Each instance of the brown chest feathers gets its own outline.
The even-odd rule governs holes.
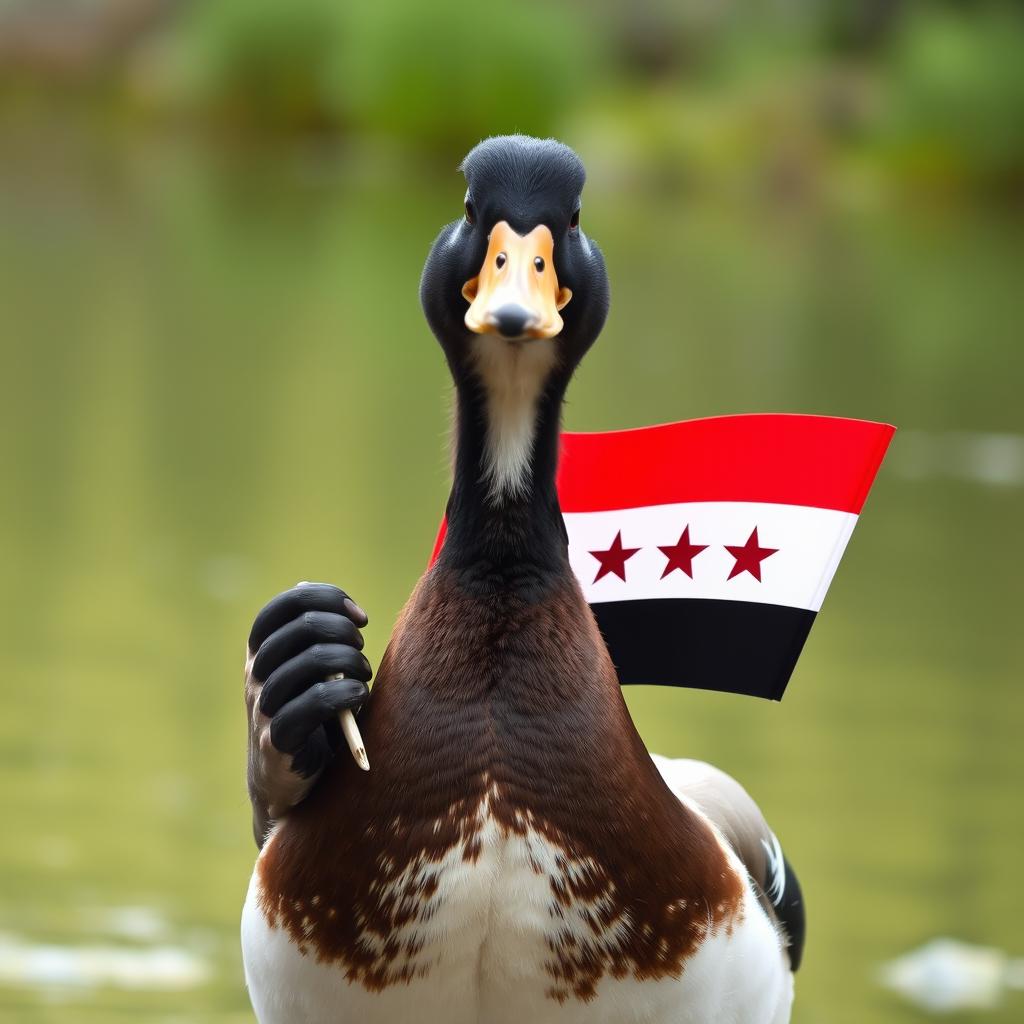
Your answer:
[[[436,569],[424,577],[402,614],[359,724],[374,768],[366,775],[341,755],[308,799],[285,818],[261,858],[262,905],[271,927],[285,927],[305,953],[338,965],[350,979],[374,990],[428,975],[432,962],[423,949],[449,898],[442,873],[453,859],[470,866],[480,857],[485,834],[534,839],[549,855],[528,860],[536,874],[548,873],[546,952],[547,990],[553,999],[590,998],[604,975],[649,979],[678,975],[708,933],[736,922],[744,888],[704,821],[681,805],[662,782],[629,718],[605,647],[574,580],[567,581],[543,603],[531,605],[508,595],[469,598],[452,578]]]

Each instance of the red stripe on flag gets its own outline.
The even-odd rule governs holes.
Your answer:
[[[557,486],[562,512],[591,512],[698,501],[744,501],[809,506],[859,514],[896,428],[890,425],[846,418],[789,414],[753,414],[707,418],[613,432],[562,434]],[[443,521],[431,556],[431,565],[438,555],[446,533]]]
[[[750,501],[811,506],[859,514],[895,428],[875,422],[822,416],[755,414],[709,418],[615,432],[563,434],[558,477],[558,491],[562,512],[587,512],[697,501]]]

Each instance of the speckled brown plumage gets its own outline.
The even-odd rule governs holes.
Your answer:
[[[591,999],[602,976],[653,979],[678,975],[708,932],[736,924],[744,882],[731,867],[709,826],[668,791],[632,725],[603,642],[574,579],[567,574],[555,578],[538,600],[526,600],[505,587],[469,594],[455,571],[440,563],[425,576],[402,613],[360,724],[374,769],[363,775],[347,757],[338,758],[307,799],[284,819],[261,859],[262,907],[270,925],[286,929],[306,954],[337,965],[352,980],[373,991],[430,974],[417,931],[438,911],[440,862],[454,851],[470,862],[480,854],[482,806],[504,835],[539,835],[560,852],[550,878],[547,992],[555,1000]],[[530,864],[538,874],[549,869],[538,860]]]

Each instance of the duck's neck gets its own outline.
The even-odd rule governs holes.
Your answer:
[[[569,572],[566,533],[557,498],[556,483],[561,407],[565,384],[557,377],[501,376],[474,373],[456,377],[456,428],[454,481],[447,509],[447,532],[441,562],[474,589],[519,591],[527,597],[540,597],[552,582]]]

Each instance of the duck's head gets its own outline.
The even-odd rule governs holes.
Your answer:
[[[427,320],[443,348],[462,399],[467,391],[482,397],[489,441],[485,469],[496,491],[517,489],[522,485],[543,399],[558,403],[576,366],[601,330],[608,311],[608,284],[602,254],[580,226],[581,195],[585,178],[582,162],[570,148],[556,141],[516,135],[489,138],[469,152],[461,167],[467,180],[463,216],[445,227],[434,243],[424,269],[420,293]]]

